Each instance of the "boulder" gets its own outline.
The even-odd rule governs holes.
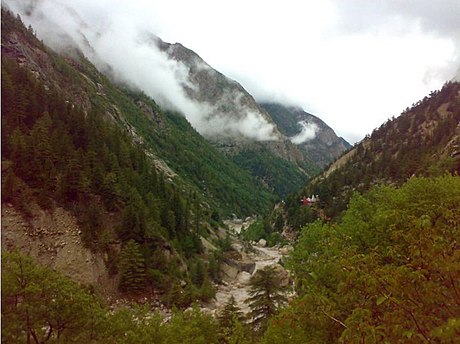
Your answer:
[[[200,239],[203,246],[206,252],[216,251],[217,249],[216,247],[205,238],[201,236],[200,235]]]
[[[258,246],[262,247],[266,247],[267,243],[268,242],[264,239],[260,239],[258,242]]]
[[[285,268],[279,264],[274,264],[273,267],[276,273],[276,276],[277,284],[284,287],[284,286],[288,286],[290,282],[290,279],[289,274]]]
[[[255,267],[255,262],[251,260],[245,259],[241,260],[227,259],[226,258],[225,263],[235,268],[239,271],[244,271],[249,273],[250,274],[254,273]]]
[[[223,278],[229,280],[235,280],[238,274],[238,269],[224,262],[222,262],[220,267],[223,275]]]
[[[238,273],[237,278],[237,282],[242,285],[245,286],[249,285],[250,284],[251,274],[245,271],[241,271],[243,272]]]
[[[293,247],[291,245],[287,245],[282,247],[279,249],[279,251],[282,255],[286,255],[290,254],[293,250]]]

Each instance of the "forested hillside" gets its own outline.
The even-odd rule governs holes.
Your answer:
[[[115,311],[107,309],[97,298],[72,282],[53,272],[33,264],[31,260],[16,253],[2,254],[2,340],[6,342],[24,342],[33,338],[37,343],[57,339],[67,342],[124,343],[152,342],[159,343],[336,343],[427,343],[455,343],[460,334],[460,300],[458,292],[460,275],[458,238],[460,234],[460,179],[455,175],[435,178],[413,178],[400,188],[387,186],[375,187],[367,194],[354,196],[341,221],[334,225],[318,222],[305,227],[287,264],[294,275],[296,295],[285,308],[262,308],[271,303],[254,293],[255,308],[262,316],[257,320],[265,326],[248,326],[239,309],[230,301],[217,320],[195,309],[187,312],[175,312],[167,323],[163,321],[161,315],[143,307],[121,308]],[[271,290],[273,286],[270,278],[259,280],[257,290]]]
[[[201,137],[181,114],[162,110],[152,99],[132,87],[116,84],[102,74],[78,51],[70,48],[63,56],[51,50],[36,38],[32,27],[25,28],[20,19],[2,8],[2,82],[1,86],[2,126],[2,286],[2,343],[241,343],[457,343],[460,336],[460,141],[460,83],[451,82],[387,122],[329,166],[323,173],[267,213],[277,198],[288,194],[302,182],[302,177],[316,172],[303,158],[296,159],[297,149],[285,153],[294,160],[275,158],[274,152],[292,149],[290,144],[249,145],[226,155]],[[104,296],[96,283],[76,283],[72,265],[64,278],[62,265],[54,270],[36,263],[44,256],[70,255],[69,243],[58,240],[60,232],[66,232],[89,265],[95,263],[90,253],[97,253],[117,292]],[[216,299],[216,291],[228,291],[235,285],[246,286],[246,316],[232,294],[221,309],[205,308]],[[225,232],[224,218],[254,214],[267,215],[232,221],[235,233]],[[39,221],[58,210],[74,223]],[[6,238],[3,233],[24,234],[25,241],[37,247],[16,245],[14,234]],[[288,119],[284,130],[293,130],[295,121]],[[44,236],[51,236],[52,247],[43,245]]]
[[[211,146],[178,114],[164,112],[150,99],[141,93],[118,88],[102,75],[82,56],[75,51],[72,58],[59,56],[36,39],[32,28],[26,29],[20,20],[2,9],[2,205],[11,204],[27,219],[37,216],[36,205],[51,213],[57,208],[65,208],[77,218],[84,246],[103,255],[109,273],[119,277],[119,290],[124,293],[160,292],[167,304],[189,305],[193,300],[208,299],[213,295],[212,278],[217,278],[218,257],[213,254],[203,256],[202,237],[218,241],[215,231],[220,225],[221,217],[234,213],[244,215],[266,212],[274,197],[268,190]],[[187,283],[187,288],[177,287],[181,284]],[[176,298],[179,292],[184,294],[182,298]]]
[[[304,227],[288,263],[295,277],[295,286],[298,297],[273,320],[262,341],[268,343],[456,343],[460,335],[460,303],[459,292],[460,268],[459,264],[460,250],[458,239],[460,232],[460,177],[447,175],[439,178],[413,178],[399,188],[388,186],[373,187],[366,195],[354,194],[340,221],[336,224],[317,222]]]
[[[3,121],[2,163],[3,169],[2,202],[12,203],[25,217],[32,216],[31,209],[34,201],[43,209],[62,207],[69,209],[78,219],[84,244],[94,250],[107,253],[107,265],[112,274],[120,273],[120,291],[138,292],[151,288],[166,291],[172,283],[188,276],[187,270],[182,267],[181,256],[193,264],[193,257],[204,251],[199,236],[207,236],[211,214],[205,212],[196,193],[185,193],[172,183],[168,183],[163,175],[158,173],[141,148],[133,144],[130,137],[113,124],[104,120],[98,112],[85,113],[77,107],[67,103],[54,90],[48,90],[27,71],[19,67],[15,61],[2,59],[2,87]],[[116,239],[121,240],[122,250],[119,254],[111,249],[110,242]],[[165,249],[170,246],[178,253],[171,262],[165,256]],[[27,101],[21,104],[15,94],[22,94]]]
[[[288,219],[291,226],[297,227],[313,220],[318,216],[318,212],[308,207],[299,207],[299,199],[305,195],[318,195],[320,199],[317,209],[322,209],[321,216],[336,217],[345,209],[352,194],[356,191],[364,192],[373,185],[382,183],[400,185],[412,176],[438,176],[448,172],[460,172],[460,96],[460,84],[456,82],[447,82],[441,90],[435,91],[403,112],[400,116],[387,121],[330,166],[318,177],[309,182],[302,190],[292,195],[287,201]]]
[[[54,88],[63,100],[78,106],[85,112],[95,111],[117,123],[122,129],[129,132],[133,140],[142,146],[156,162],[166,161],[177,175],[174,182],[182,184],[205,198],[220,215],[235,213],[242,215],[267,211],[273,199],[271,192],[265,188],[245,171],[238,167],[214,148],[195,131],[185,119],[178,114],[162,111],[154,101],[140,92],[124,89],[117,86],[97,71],[93,65],[77,51],[68,52],[66,56],[60,56],[39,42],[33,34],[33,28],[25,29],[21,23],[5,11],[2,20],[2,55],[14,59],[31,72],[49,88]]]

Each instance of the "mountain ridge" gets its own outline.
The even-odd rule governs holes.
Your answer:
[[[287,106],[277,103],[266,103],[259,103],[272,117],[282,133],[287,136],[290,140],[296,144],[309,160],[314,162],[318,167],[323,168],[346,151],[352,147],[345,139],[336,135],[333,129],[329,127],[326,123],[316,116],[311,114],[296,106]]]
[[[300,190],[289,197],[287,208],[290,215],[289,219],[292,227],[296,228],[314,220],[318,216],[329,219],[338,217],[347,206],[349,200],[353,193],[366,191],[374,185],[381,184],[400,185],[413,176],[440,176],[446,173],[460,174],[460,82],[446,82],[442,89],[431,93],[405,110],[400,116],[391,118],[343,155],[333,162],[319,175],[310,181]],[[314,210],[299,207],[299,200],[302,195],[320,195],[319,207],[320,211],[316,215]]]

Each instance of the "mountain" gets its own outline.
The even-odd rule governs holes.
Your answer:
[[[276,198],[264,185],[220,152],[199,134],[181,114],[163,110],[150,98],[141,92],[115,84],[102,74],[76,48],[61,56],[37,39],[32,28],[25,28],[20,18],[2,8],[1,36],[2,58],[2,249],[25,251],[42,264],[61,272],[107,296],[146,294],[153,297],[159,293],[170,306],[178,301],[169,291],[183,292],[180,306],[188,306],[194,300],[209,300],[213,294],[212,280],[218,271],[221,257],[210,251],[218,251],[222,245],[222,219],[234,215],[241,216],[266,213]],[[200,278],[193,277],[199,270]]]
[[[232,158],[234,162],[248,171],[276,194],[283,197],[297,189],[310,177],[319,171],[314,161],[307,156],[280,131],[273,119],[240,84],[217,71],[207,64],[198,54],[179,43],[172,44],[164,42],[157,36],[150,34],[147,41],[167,54],[170,59],[185,67],[184,80],[181,85],[185,94],[205,115],[194,121],[195,116],[187,116],[191,121],[192,125],[219,150]]]
[[[71,55],[60,56],[33,38],[6,17],[2,23],[5,31],[2,37],[2,52],[5,57],[13,58],[30,71],[49,88],[54,87],[62,98],[81,107],[87,112],[96,109],[127,131],[146,151],[161,171],[189,185],[201,194],[206,193],[207,202],[211,203],[216,210],[221,210],[227,215],[234,213],[249,214],[267,209],[271,196],[250,176],[222,155],[197,133],[183,117],[176,113],[162,111],[154,101],[140,92],[133,92],[115,85],[103,75],[78,51],[73,51]],[[245,195],[246,190],[251,190]]]
[[[196,128],[201,128],[200,132],[221,151],[232,157],[234,162],[248,171],[276,193],[283,197],[297,189],[307,179],[351,147],[345,140],[336,136],[333,130],[318,118],[296,107],[288,107],[278,104],[258,104],[250,94],[239,84],[209,66],[198,54],[178,43],[170,44],[153,35],[149,35],[149,41],[169,56],[169,58],[186,66],[186,82],[181,83],[184,91],[188,98],[199,104],[207,110],[206,125],[196,122]],[[315,129],[312,137],[305,136],[305,131],[308,131],[307,124]],[[226,128],[226,131],[216,130],[216,126]]]
[[[186,68],[185,79],[181,84],[188,98],[197,103],[206,111],[205,123],[195,123],[202,135],[211,140],[236,142],[255,141],[276,141],[284,139],[268,114],[261,109],[250,94],[238,83],[222,74],[206,63],[198,54],[179,43],[171,44],[163,41],[158,37],[152,34],[149,35],[150,43],[167,54],[170,59],[178,62]],[[220,127],[224,127],[226,131],[222,131]]]
[[[333,130],[322,120],[298,107],[287,106],[277,103],[260,103],[260,106],[268,112],[282,134],[288,137],[305,155],[309,160],[315,163],[318,167],[323,168],[344,153],[346,150],[351,148],[350,144],[342,138],[337,136]]]
[[[290,223],[294,228],[312,220],[319,215],[326,218],[332,218],[338,216],[345,209],[352,194],[356,191],[363,192],[376,184],[400,185],[413,176],[440,176],[447,172],[454,173],[460,173],[460,82],[447,82],[441,90],[432,92],[422,100],[409,107],[399,116],[388,120],[345,154],[330,165],[321,175],[310,181],[302,190],[291,196],[287,202]],[[304,195],[319,195],[321,213],[315,213],[312,209],[299,206],[299,199]]]
[[[318,166],[304,152],[279,130],[271,117],[238,82],[232,80],[210,66],[198,54],[179,43],[171,44],[163,41],[145,28],[140,27],[132,33],[128,33],[121,45],[128,47],[123,51],[112,46],[109,53],[104,47],[111,34],[109,30],[100,29],[97,33],[71,6],[59,3],[55,5],[68,17],[69,23],[65,25],[40,2],[19,3],[11,2],[10,6],[20,12],[27,20],[39,28],[45,42],[58,51],[65,51],[67,55],[83,54],[113,81],[127,85],[132,89],[142,90],[156,101],[163,110],[168,109],[180,113],[185,116],[193,128],[216,147],[263,184],[267,189],[278,197],[282,197],[302,186],[310,177],[318,172]],[[274,182],[280,174],[289,178],[289,183]]]

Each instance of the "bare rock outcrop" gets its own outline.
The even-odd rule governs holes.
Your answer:
[[[85,285],[91,285],[102,294],[108,296],[118,296],[117,288],[118,282],[116,277],[110,276],[102,254],[92,252],[82,244],[81,231],[78,226],[76,218],[67,211],[61,208],[57,208],[51,212],[43,211],[38,207],[34,207],[32,218],[28,222],[10,205],[3,205],[2,210],[2,250],[16,250],[29,255],[40,264],[60,272],[76,281]]]

